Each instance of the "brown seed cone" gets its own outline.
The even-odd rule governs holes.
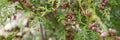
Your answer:
[[[107,37],[108,35],[107,34],[103,32],[103,33],[100,34],[100,37],[103,38]]]
[[[70,4],[70,2],[65,2],[65,5],[68,7]]]
[[[78,6],[78,4],[76,0],[74,0],[73,5],[74,6],[76,6],[74,7]]]
[[[114,40],[120,40],[120,37],[116,36],[115,35]]]
[[[75,21],[71,21],[71,25],[76,25],[77,23]]]
[[[92,27],[92,30],[96,32],[97,31],[97,27]]]
[[[96,22],[94,23],[89,23],[89,27],[91,28],[94,27],[98,27],[98,23]]]
[[[107,4],[105,3],[101,3],[102,6],[105,6]]]
[[[66,34],[66,40],[74,40],[74,35],[70,34]]]
[[[71,21],[76,21],[76,18],[72,18]]]
[[[90,15],[88,10],[85,10],[84,13],[85,16],[89,16]]]
[[[71,23],[72,22],[68,22],[68,21],[64,23],[64,26],[70,25]]]
[[[57,11],[57,9],[55,8],[53,8],[52,12],[54,15]]]
[[[108,0],[104,0],[105,5],[107,2],[108,4]]]
[[[66,30],[68,32],[72,32],[72,28],[71,27],[67,27]]]
[[[82,14],[86,16],[86,17],[90,17],[92,12],[92,10],[88,9],[83,11],[82,10]]]
[[[65,17],[67,19],[71,19],[73,16],[70,14],[66,14]]]
[[[116,36],[117,33],[115,29],[111,29],[110,27],[109,32],[109,36]]]
[[[105,8],[106,7],[101,5],[100,8],[100,10],[104,10]]]
[[[66,5],[61,5],[62,10],[63,9],[66,9],[67,8]]]
[[[69,12],[71,16],[75,16],[76,14],[75,15],[74,11],[70,10]]]
[[[87,3],[85,2],[83,2],[82,5],[83,8],[87,6]]]
[[[102,30],[98,29],[95,31],[98,32],[100,34],[102,32],[100,31]]]

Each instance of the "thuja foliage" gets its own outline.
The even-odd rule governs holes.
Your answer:
[[[119,27],[120,23],[120,0],[0,0],[0,40],[120,40],[120,31]]]

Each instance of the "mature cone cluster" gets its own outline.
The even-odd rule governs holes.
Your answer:
[[[66,34],[66,40],[73,40],[74,36],[73,34]]]
[[[66,14],[65,17],[67,21],[66,21],[64,25],[66,26],[69,25],[75,25],[76,24],[75,20],[76,22],[75,13],[71,10],[70,9],[69,14]]]
[[[108,2],[108,0],[100,0],[101,3],[100,8],[102,10],[104,10],[106,5]]]
[[[93,30],[95,32],[99,33],[102,40],[104,40],[104,38],[109,37],[114,37],[114,40],[120,40],[120,37],[116,36],[117,33],[115,29],[113,29],[109,28],[108,33],[108,34],[102,30],[98,27],[99,25],[96,21],[95,23],[91,23],[89,24],[89,28]]]
[[[28,9],[29,7],[31,11],[36,12],[37,11],[35,7],[31,4],[29,0],[17,0],[21,3],[24,3],[26,7],[27,5]]]
[[[117,36],[113,39],[116,40],[120,40],[120,37]]]
[[[100,29],[98,27],[98,23],[96,22],[94,23],[90,23],[89,26],[93,31],[98,32],[100,33]]]
[[[110,37],[114,37],[114,40],[120,40],[120,37],[117,36],[117,31],[114,29],[109,28],[109,31],[108,36]]]
[[[61,8],[66,9],[68,6],[69,8],[70,2],[66,2],[62,4],[61,3]]]
[[[72,27],[69,26],[73,26],[77,27],[75,26],[79,27],[78,23],[76,23],[76,18],[75,17],[76,15],[73,10],[69,10],[69,11],[65,16],[65,20],[66,20],[64,24],[66,32],[67,32],[66,36],[66,40],[74,40],[73,30]],[[117,34],[116,30],[114,29],[109,28],[108,33],[107,33],[98,27],[99,25],[99,23],[95,22],[91,23],[89,23],[89,28],[93,30],[92,31],[99,33],[102,40],[104,40],[104,38],[109,37],[114,37],[114,40],[120,40],[120,37],[116,36]],[[36,12],[37,11],[35,7],[31,4],[29,0],[18,0],[19,2],[25,4],[25,6],[27,6],[31,11]],[[108,0],[100,0],[101,6],[100,4],[100,9],[103,10],[104,10],[106,5],[108,2]],[[70,6],[70,2],[66,2],[62,4],[59,6],[63,9],[65,9],[69,7]],[[87,17],[89,17],[91,15],[91,11],[89,10],[85,10],[83,9],[82,11],[83,14]],[[56,5],[57,1],[55,0],[53,4],[54,9],[53,7],[52,13],[55,14],[57,11]],[[26,23],[25,27],[29,28],[30,19],[31,20],[33,20],[33,17],[32,17],[28,18],[28,19]],[[74,0],[72,4],[75,8],[76,7],[79,6],[76,0]],[[87,6],[87,2],[83,2],[82,5],[82,7],[81,7],[80,6],[80,10],[81,12],[81,8],[82,8],[85,8]],[[22,36],[26,33],[22,32],[24,33],[20,33],[15,36],[18,37],[22,38]],[[15,14],[13,14],[14,16],[14,20],[16,20],[16,18]],[[93,3],[93,2],[94,1],[90,2]],[[42,5],[42,4],[41,3],[41,5]],[[40,9],[40,11],[41,11],[41,10]],[[17,29],[17,28],[16,27],[16,29]]]
[[[80,26],[76,23],[76,18],[75,17],[76,13],[75,15],[74,10],[70,9],[66,15],[65,16],[65,22],[63,24],[65,27],[66,32],[67,30],[66,39],[67,40],[74,40],[73,29],[73,27],[71,27],[69,26],[74,26],[74,28],[75,28],[78,29],[76,28]],[[70,6],[70,2],[66,2],[62,4],[61,3],[60,8],[65,9],[69,7]],[[78,7],[78,4],[76,0],[74,0],[72,4],[74,7]],[[53,13],[57,12],[55,11],[57,10],[53,9]]]
[[[75,25],[76,25],[76,21],[75,23],[76,19],[75,18],[75,14],[71,9],[68,14],[65,15],[66,21],[64,24],[64,26]],[[69,33],[66,35],[66,40],[73,40],[74,36],[72,34],[72,28],[70,27],[66,27],[66,31]]]
[[[115,29],[111,29],[110,27],[109,32],[109,36],[116,36],[116,32],[117,33]]]
[[[93,31],[99,33],[101,38],[103,39],[104,38],[108,36],[107,33],[102,30],[98,27],[100,25],[96,22],[92,23],[90,23],[89,26]]]

